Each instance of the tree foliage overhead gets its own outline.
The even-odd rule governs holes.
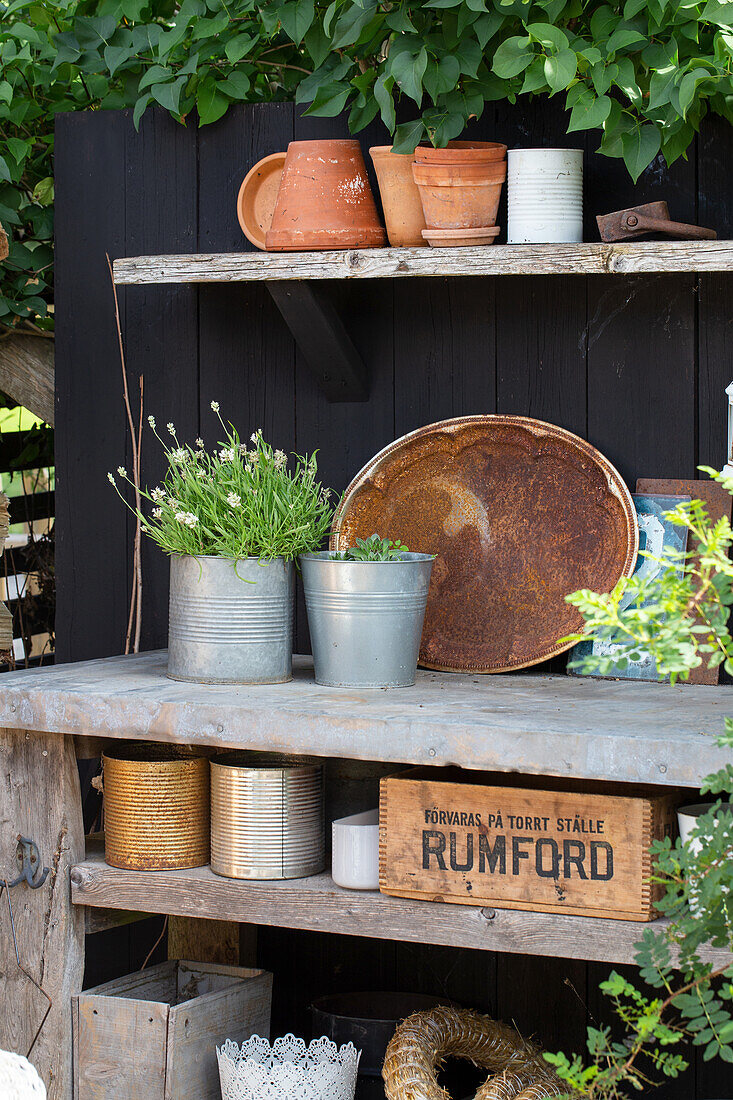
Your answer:
[[[346,110],[355,133],[379,115],[394,137],[396,149],[408,151],[425,138],[440,146],[461,133],[470,117],[480,116],[487,102],[530,96],[560,96],[568,112],[568,131],[599,130],[601,153],[623,159],[635,180],[660,151],[670,164],[685,152],[708,109],[733,121],[733,2],[715,0],[632,0],[611,4],[590,0],[209,0],[0,0],[0,221],[13,233],[12,253],[0,287],[0,325],[13,326],[45,317],[51,269],[53,117],[57,111],[132,108],[136,125],[149,105],[157,104],[184,122],[196,110],[201,126],[218,121],[232,103],[295,99],[315,115],[334,116]],[[396,124],[399,104],[401,117],[412,115],[415,120]]]

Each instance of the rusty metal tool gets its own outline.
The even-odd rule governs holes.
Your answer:
[[[658,201],[597,216],[597,222],[600,233],[601,240],[608,243],[638,238],[650,233],[662,233],[674,238],[688,240],[717,240],[717,231],[708,228],[677,222],[670,220],[667,202]]]

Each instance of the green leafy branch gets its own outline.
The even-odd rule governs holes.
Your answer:
[[[718,1057],[733,1065],[733,813],[719,813],[719,802],[699,818],[687,845],[667,837],[652,844],[653,882],[665,888],[655,906],[669,920],[663,932],[647,927],[634,955],[645,990],[615,972],[600,987],[610,1000],[616,1027],[588,1028],[586,1057],[561,1053],[545,1055],[569,1088],[593,1100],[619,1100],[648,1087],[654,1073],[673,1079],[688,1067],[681,1044],[701,1046],[705,1061]],[[610,595],[582,591],[567,598],[584,616],[587,637],[613,644],[617,649],[611,663],[638,659],[642,649],[654,657],[660,674],[683,678],[704,662],[733,671],[733,646],[728,628],[733,571],[728,556],[733,539],[728,518],[712,523],[701,501],[691,501],[665,513],[676,524],[687,529],[691,548],[684,554],[668,551],[653,559],[660,568],[657,576],[625,580]],[[728,764],[702,782],[702,793],[720,797],[733,791],[733,764]],[[708,945],[726,951],[730,961],[715,968],[702,957]],[[608,658],[589,656],[580,663],[584,671],[608,672]],[[733,720],[726,718],[724,731],[716,739],[720,747],[733,750]],[[733,478],[703,468],[732,493]]]

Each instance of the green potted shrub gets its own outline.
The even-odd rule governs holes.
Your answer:
[[[301,554],[300,558],[317,683],[336,687],[400,687],[414,685],[422,630],[434,555],[412,553],[400,541],[394,542],[375,534],[367,539],[357,539],[355,546],[342,552],[332,551]]]
[[[328,491],[318,482],[316,458],[295,456],[289,470],[287,454],[266,444],[260,429],[252,433],[249,444],[242,443],[236,428],[223,424],[216,401],[211,403],[224,431],[224,438],[210,454],[200,438],[193,447],[180,444],[173,424],[167,424],[172,443],[168,446],[157,432],[155,419],[147,418],[164,451],[168,466],[161,484],[151,490],[140,489],[140,495],[152,508],[146,515],[131,507],[141,521],[143,530],[171,559],[168,674],[172,679],[216,683],[270,683],[291,680],[294,589],[294,561],[300,553],[316,549],[323,543],[333,514]],[[119,477],[133,484],[123,467],[118,468]],[[108,479],[118,488],[113,473]]]
[[[614,972],[601,986],[624,1030],[603,1025],[588,1028],[587,1058],[562,1053],[546,1055],[570,1089],[593,1100],[616,1100],[643,1091],[659,1077],[675,1078],[688,1067],[683,1046],[689,1042],[703,1048],[705,1061],[717,1056],[733,1064],[733,814],[720,812],[733,788],[732,762],[702,782],[702,793],[712,798],[706,813],[700,813],[687,841],[664,839],[651,847],[656,859],[655,876],[665,884],[665,894],[657,907],[671,920],[661,933],[651,925],[644,932],[634,957],[646,988]],[[650,578],[639,574],[622,582],[610,593],[576,592],[567,599],[583,613],[587,636],[614,642],[613,663],[637,659],[641,650],[653,654],[660,675],[682,680],[704,662],[733,674],[733,644],[728,624],[733,597],[733,565],[729,559],[733,538],[727,517],[712,524],[701,500],[679,505],[665,515],[688,531],[688,550],[681,573],[679,552],[667,551],[657,560],[662,572]],[[701,958],[701,948],[707,944],[729,951],[730,962],[715,969]],[[588,655],[577,664],[585,671],[604,671],[607,658]],[[717,744],[733,750],[733,719],[727,718]],[[733,494],[733,477],[704,469]]]

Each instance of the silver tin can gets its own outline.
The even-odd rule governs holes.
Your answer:
[[[422,630],[434,555],[407,553],[402,560],[389,562],[360,562],[335,560],[325,551],[300,557],[317,684],[339,687],[398,687],[414,685]]]
[[[286,682],[292,678],[292,641],[294,598],[294,564],[279,557],[268,562],[252,558],[237,561],[215,556],[172,556],[170,567],[169,635],[168,674],[171,679],[202,683],[247,684]]]
[[[216,874],[237,879],[289,879],[317,874],[325,868],[324,783],[322,765],[298,758],[269,758],[255,753],[229,752],[219,754],[211,760],[211,868]]]

